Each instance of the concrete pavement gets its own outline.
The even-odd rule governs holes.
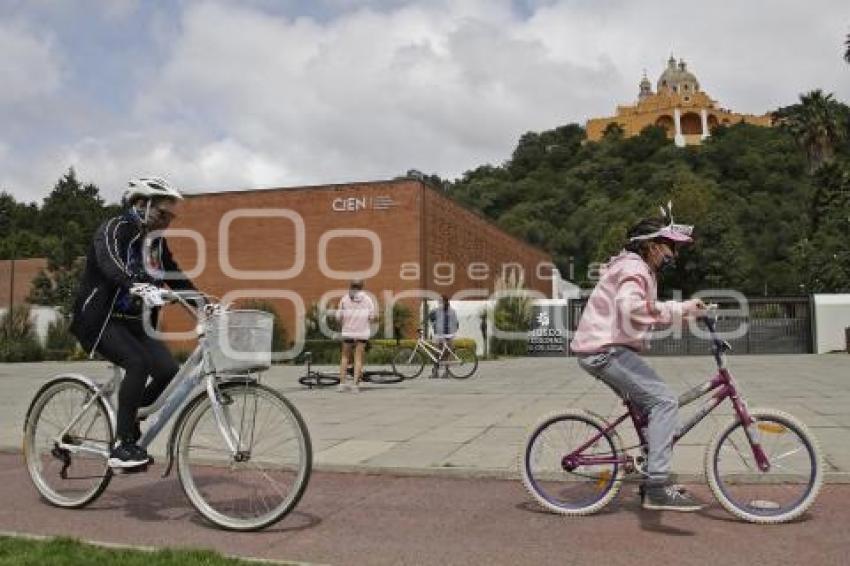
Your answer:
[[[530,426],[549,411],[572,407],[585,408],[606,416],[621,412],[622,405],[607,388],[582,372],[571,358],[522,358],[481,363],[477,374],[468,380],[430,379],[426,376],[393,385],[365,385],[361,393],[339,393],[333,388],[308,390],[296,382],[305,369],[301,366],[277,366],[265,374],[262,381],[282,391],[302,412],[312,437],[316,469],[330,471],[360,471],[434,475],[516,477],[516,458]],[[808,425],[819,440],[827,460],[826,479],[830,482],[850,482],[850,445],[845,441],[850,431],[850,356],[840,355],[730,356],[730,367],[751,407],[770,406],[791,413]],[[107,364],[100,362],[0,364],[0,448],[20,450],[23,418],[33,394],[48,377],[61,372],[78,372],[103,380],[111,374]],[[701,476],[704,448],[716,428],[730,417],[730,407],[722,406],[688,435],[674,452],[674,470],[685,478]],[[677,391],[683,391],[714,374],[713,359],[706,357],[659,358],[649,360]],[[161,452],[164,441],[162,437],[153,445],[153,453]]]

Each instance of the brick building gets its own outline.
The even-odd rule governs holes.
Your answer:
[[[194,194],[181,203],[168,240],[178,262],[202,290],[220,297],[232,293],[274,302],[291,337],[304,312],[329,292],[337,292],[326,296],[332,309],[357,270],[366,281],[366,289],[377,297],[381,310],[396,299],[418,314],[422,291],[480,300],[492,293],[503,273],[523,271],[525,287],[551,297],[551,256],[508,234],[420,181],[406,179],[402,180],[305,187]],[[184,323],[169,313],[165,321],[165,330],[178,330]]]
[[[28,258],[30,259],[0,260],[0,308],[6,309],[12,301],[17,305],[25,302],[30,293],[33,279],[37,276],[40,271],[47,268],[47,258]]]

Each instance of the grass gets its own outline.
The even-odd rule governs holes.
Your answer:
[[[150,551],[127,549],[106,548],[87,544],[68,538],[58,538],[46,540],[37,540],[25,538],[0,537],[0,565],[31,566],[51,565],[64,566],[96,566],[100,565],[153,566],[245,566],[258,563],[222,557],[219,553],[203,550],[166,550]]]

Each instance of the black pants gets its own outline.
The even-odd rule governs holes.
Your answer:
[[[96,350],[109,361],[125,369],[125,376],[120,387],[117,420],[117,437],[125,442],[137,442],[135,422],[139,408],[153,404],[179,370],[169,350],[160,342],[146,335],[141,321],[114,319],[109,320]],[[152,380],[148,384],[148,376]]]

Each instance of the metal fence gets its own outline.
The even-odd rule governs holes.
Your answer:
[[[747,299],[748,311],[745,315],[727,313],[741,308],[740,304],[717,301],[721,316],[717,325],[719,332],[730,333],[738,329],[746,330],[739,337],[727,339],[736,353],[755,354],[811,353],[813,349],[810,297],[758,297]],[[709,339],[693,334],[686,323],[678,333],[663,329],[654,333],[650,343],[649,355],[702,355],[710,351]],[[570,301],[568,310],[569,314],[568,324],[571,331],[576,329],[587,298]]]

